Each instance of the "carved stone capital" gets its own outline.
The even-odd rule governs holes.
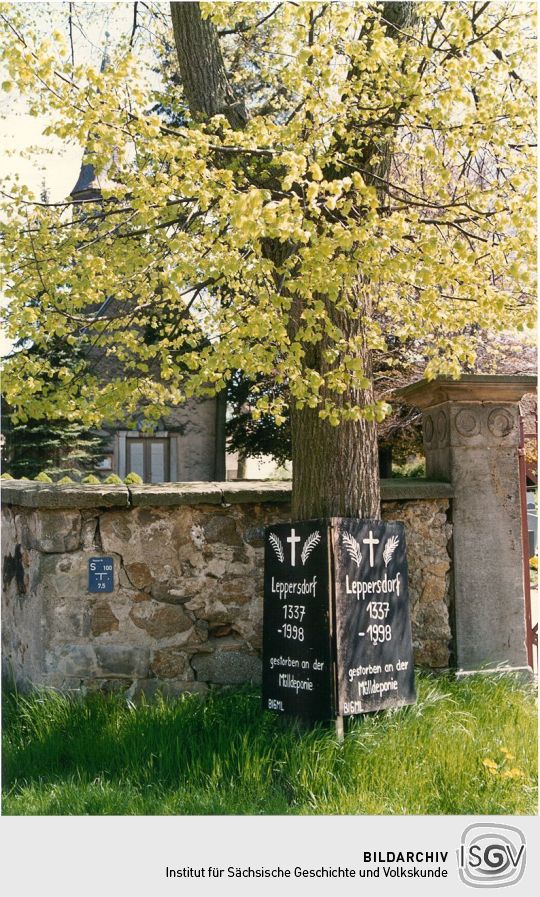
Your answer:
[[[472,402],[449,402],[433,407],[423,413],[424,446],[427,452],[454,446],[475,448],[500,446],[504,448],[519,444],[519,414],[517,404],[507,404]]]

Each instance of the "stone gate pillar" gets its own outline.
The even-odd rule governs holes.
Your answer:
[[[519,438],[519,401],[524,394],[536,391],[536,378],[531,376],[471,375],[455,381],[441,379],[417,382],[401,391],[402,399],[422,409],[427,478],[451,481],[453,488],[453,555],[455,656],[458,669],[463,672],[501,667],[517,670],[529,670],[527,658],[523,552],[518,456]]]

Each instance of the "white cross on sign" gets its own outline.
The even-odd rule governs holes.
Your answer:
[[[374,567],[374,545],[379,544],[380,540],[372,538],[374,537],[371,529],[369,532],[369,538],[363,539],[363,543],[369,545],[370,557],[370,567]]]
[[[291,565],[295,567],[295,553],[296,543],[301,541],[301,537],[295,535],[295,528],[292,528],[290,537],[285,540],[291,544]]]

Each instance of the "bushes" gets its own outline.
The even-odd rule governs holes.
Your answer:
[[[124,479],[124,483],[127,485],[139,485],[143,483],[143,479],[138,474],[134,472],[130,472]]]
[[[104,479],[100,479],[96,474],[88,474],[83,476],[83,472],[77,471],[72,471],[70,476],[65,475],[60,478],[54,479],[47,471],[42,471],[33,478],[35,482],[64,485],[77,483],[79,482],[86,485],[99,485],[103,483],[109,485],[141,485],[144,481],[136,472],[130,472],[123,480],[116,474],[110,474]],[[0,479],[17,481],[10,473],[6,472],[1,475]],[[30,481],[28,477],[22,476],[18,481]]]

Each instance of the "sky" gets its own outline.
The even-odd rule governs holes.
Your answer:
[[[57,139],[43,136],[43,131],[50,123],[49,118],[28,115],[27,104],[21,95],[14,92],[0,95],[0,179],[16,174],[31,188],[39,192],[44,180],[50,193],[51,201],[61,200],[69,194],[77,179],[82,153],[81,146],[64,143]],[[99,66],[107,42],[114,44],[116,38],[130,29],[133,3],[86,2],[74,4],[74,51],[76,64],[89,63]],[[56,28],[67,35],[69,2],[46,3],[34,2],[20,5],[30,10],[33,18],[45,38]],[[31,158],[22,158],[19,154],[31,147]],[[4,79],[1,64],[0,73]]]
[[[33,117],[24,111],[24,105],[21,100],[18,111],[10,112],[0,120],[0,168],[2,181],[10,179],[13,175],[18,174],[20,181],[39,194],[43,183],[47,186],[51,202],[65,199],[76,182],[82,158],[82,148],[75,144],[67,144],[54,137],[43,137],[43,131],[49,123],[49,119],[42,116]],[[32,146],[31,158],[21,157],[19,153]]]

